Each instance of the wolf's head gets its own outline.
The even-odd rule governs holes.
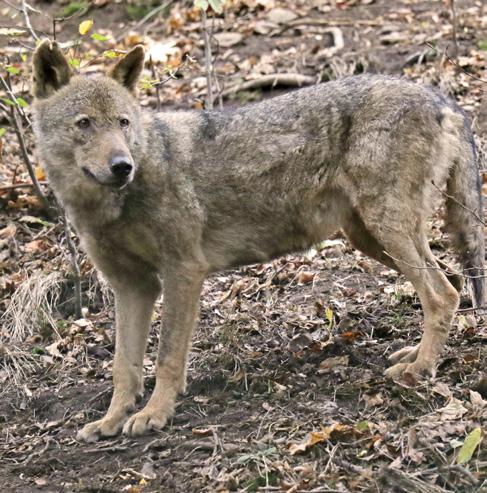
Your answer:
[[[50,175],[68,177],[82,187],[88,180],[94,186],[124,187],[132,181],[137,170],[137,157],[142,153],[145,139],[139,106],[134,96],[136,84],[144,65],[144,49],[138,45],[116,64],[107,76],[72,76],[68,63],[57,43],[46,40],[37,47],[33,60],[35,107],[35,132],[40,153]]]

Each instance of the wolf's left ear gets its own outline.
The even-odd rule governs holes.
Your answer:
[[[55,41],[45,40],[37,47],[33,57],[33,66],[34,96],[37,98],[46,98],[65,85],[69,82],[71,75],[71,71],[67,60],[61,50],[59,46]]]
[[[144,48],[140,45],[138,45],[129,52],[114,66],[109,75],[122,85],[132,92],[135,92],[137,82],[142,72],[144,65],[145,55]]]

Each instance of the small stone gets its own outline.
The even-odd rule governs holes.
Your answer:
[[[243,38],[242,34],[235,32],[222,32],[220,33],[216,33],[214,36],[220,46],[224,48],[228,48],[237,44],[241,42]]]
[[[267,16],[269,21],[278,24],[284,24],[289,22],[297,18],[297,15],[293,12],[291,10],[279,8],[275,8],[270,10]]]

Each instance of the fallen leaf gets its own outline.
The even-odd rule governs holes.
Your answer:
[[[47,226],[48,227],[53,225],[53,224],[40,218],[34,216],[26,215],[27,216],[23,216],[17,221],[32,224],[39,224],[43,226]]]
[[[210,428],[193,428],[192,431],[193,434],[199,436],[212,436],[213,434],[212,429]]]
[[[39,240],[34,240],[25,244],[24,248],[26,252],[31,253],[42,252],[48,250],[51,246],[51,244],[45,239],[37,239]]]
[[[448,399],[452,397],[452,393],[449,387],[446,383],[440,382],[436,382],[433,388],[432,387],[432,391]]]
[[[384,400],[382,395],[379,391],[379,393],[373,395],[363,394],[362,399],[365,403],[365,407],[368,408],[377,406],[383,404]]]
[[[297,277],[297,281],[299,285],[301,285],[309,283],[313,281],[315,277],[316,274],[313,272],[306,271],[302,271],[298,273]]]
[[[484,400],[479,392],[471,390],[469,391],[470,395],[470,401],[472,405],[472,407],[479,410],[487,406],[487,400]]]
[[[327,427],[322,427],[322,429],[318,431],[313,431],[309,433],[305,440],[300,443],[294,443],[290,445],[288,449],[290,454],[293,455],[307,451],[311,447],[326,440],[344,440],[349,439],[357,434],[358,430],[353,426],[345,424],[335,423]]]
[[[289,343],[288,348],[291,352],[296,353],[303,349],[311,346],[313,342],[313,338],[307,333],[302,333],[294,337]]]
[[[447,420],[459,419],[468,411],[463,405],[461,401],[453,397],[452,397],[446,406],[442,408],[437,411],[441,416],[442,419]]]
[[[0,239],[6,240],[14,237],[17,231],[15,224],[11,223],[9,225],[4,228],[3,227],[0,231]]]
[[[482,431],[480,427],[476,427],[466,438],[458,454],[457,459],[457,464],[464,464],[468,462],[472,457],[476,449],[482,440]]]
[[[319,373],[326,373],[330,371],[334,368],[338,366],[348,366],[349,360],[349,355],[343,355],[345,356],[340,356],[327,358],[320,363],[319,368]]]

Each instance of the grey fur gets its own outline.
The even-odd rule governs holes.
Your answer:
[[[143,52],[137,48],[111,72],[113,77],[73,77],[53,93],[37,92],[35,127],[38,148],[54,190],[69,214],[91,259],[111,283],[117,302],[117,338],[114,368],[114,394],[106,417],[84,427],[78,437],[89,441],[121,431],[133,436],[163,425],[174,410],[177,393],[184,390],[186,359],[197,314],[199,293],[204,279],[210,272],[255,262],[262,262],[282,254],[303,250],[340,229],[366,254],[403,273],[416,287],[425,312],[425,328],[421,344],[392,355],[393,365],[386,373],[395,379],[406,373],[433,373],[460,298],[452,283],[459,287],[461,280],[454,277],[449,282],[431,253],[426,236],[426,219],[432,207],[436,187],[447,187],[459,202],[482,214],[471,134],[463,114],[447,99],[431,90],[404,80],[381,76],[352,77],[307,88],[233,111],[142,113],[132,93],[143,63]],[[153,303],[163,288],[165,305],[155,392],[143,410],[127,418],[142,387],[142,361]],[[481,270],[485,258],[481,226],[457,203],[449,201],[449,221],[463,265]],[[60,63],[60,47],[44,43],[38,48],[34,60],[35,74],[51,72],[44,63]],[[115,183],[107,162],[114,153],[124,155],[135,168],[126,181]],[[474,283],[476,303],[483,302],[485,290],[483,278]],[[90,129],[79,128],[80,115],[90,119]],[[131,121],[128,128],[121,128],[122,114]]]

